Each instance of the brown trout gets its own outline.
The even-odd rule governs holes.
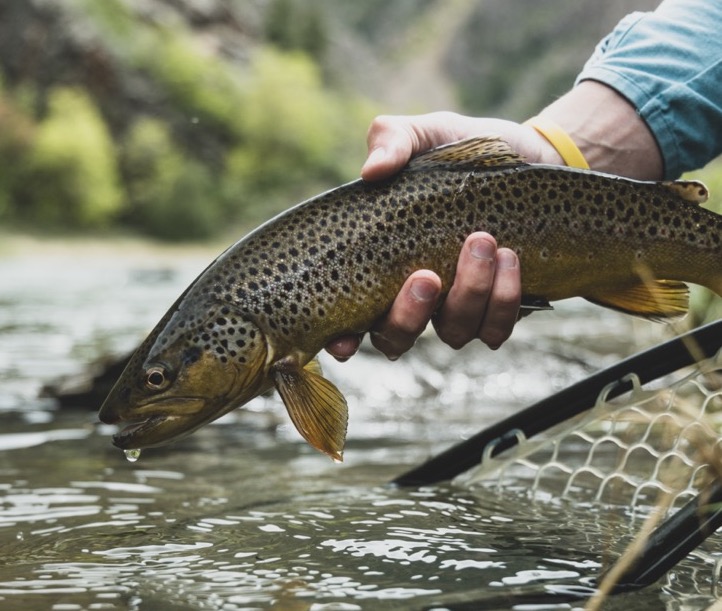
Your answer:
[[[549,301],[580,296],[600,305],[654,319],[681,315],[687,310],[687,282],[699,283],[722,295],[722,217],[698,206],[708,196],[704,185],[693,181],[641,182],[590,171],[525,163],[502,141],[491,138],[476,138],[438,148],[415,157],[398,175],[376,184],[358,180],[315,197],[273,218],[221,254],[183,293],[136,352],[100,410],[100,421],[128,425],[112,439],[117,447],[131,449],[161,445],[184,436],[275,386],[297,430],[314,448],[340,460],[347,427],[347,405],[342,393],[323,376],[315,356],[327,342],[341,335],[365,332],[387,311],[405,279],[415,270],[426,268],[438,272],[446,292],[452,283],[460,247],[471,232],[482,229],[494,235],[499,245],[513,248],[520,256],[524,302],[547,305]]]

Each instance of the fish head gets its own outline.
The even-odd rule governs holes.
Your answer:
[[[101,407],[99,417],[102,422],[110,424],[126,424],[124,428],[113,436],[113,444],[122,449],[138,449],[163,445],[188,435],[199,428],[252,399],[270,386],[266,369],[267,343],[263,334],[254,323],[234,313],[227,306],[204,308],[201,316],[183,310],[198,310],[198,308],[182,307],[171,316],[167,322],[162,321],[135,353]]]

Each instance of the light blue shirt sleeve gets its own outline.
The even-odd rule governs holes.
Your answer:
[[[577,78],[577,83],[589,79],[599,81],[615,89],[633,104],[656,138],[664,159],[666,179],[676,178],[685,171],[699,168],[722,152],[722,0],[665,0],[654,12],[629,14],[599,45]]]

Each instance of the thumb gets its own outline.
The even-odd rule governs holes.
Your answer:
[[[414,141],[413,132],[409,129],[403,117],[383,115],[375,118],[371,124],[367,136],[368,156],[361,170],[361,175],[364,180],[374,181],[389,177],[403,168],[411,157],[416,145]]]

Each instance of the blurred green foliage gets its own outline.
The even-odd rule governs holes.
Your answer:
[[[317,2],[290,0],[272,0],[266,14],[265,25],[267,39],[277,47],[285,51],[299,50],[307,54],[316,61],[321,61],[327,49],[328,41],[326,18],[322,6]]]
[[[31,127],[29,117],[19,115],[19,120],[26,124],[23,135],[10,133],[10,137],[16,156],[7,166],[11,171],[5,176],[6,188],[2,196],[6,203],[6,211],[28,224],[50,228],[70,228],[95,229],[107,226],[122,206],[123,194],[121,190],[113,141],[105,123],[89,96],[80,90],[59,87],[49,95],[47,116]]]
[[[141,118],[133,126],[127,135],[122,157],[128,200],[124,217],[127,224],[164,239],[193,239],[210,237],[221,225],[221,211],[214,201],[214,186],[210,171],[197,161],[185,157],[175,145],[165,124],[155,118]]]
[[[357,166],[363,155],[363,140],[357,136],[362,135],[373,110],[367,103],[324,88],[319,69],[306,54],[296,52],[286,53],[267,48],[258,54],[247,77],[237,116],[242,137],[229,153],[223,183],[224,195],[230,206],[237,201],[244,201],[252,219],[257,220],[285,207],[283,200],[290,192],[298,199],[322,187],[345,180],[357,173]],[[348,146],[353,139],[356,146]]]
[[[208,238],[231,226],[256,223],[310,195],[355,176],[364,154],[363,134],[376,109],[356,94],[343,93],[327,83],[313,54],[323,53],[323,23],[310,9],[274,43],[255,46],[245,65],[232,64],[203,46],[185,24],[136,19],[121,0],[71,0],[79,18],[92,27],[110,55],[103,59],[118,72],[127,70],[150,78],[156,97],[163,101],[163,114],[141,106],[131,123],[111,123],[115,115],[109,101],[79,89],[56,86],[41,90],[29,84],[0,90],[0,160],[4,169],[0,178],[0,219],[39,229],[99,230],[108,227],[121,227],[169,240]],[[208,134],[213,146],[197,146]]]
[[[21,211],[17,209],[16,196],[21,180],[23,164],[17,161],[27,159],[31,144],[34,137],[34,124],[6,98],[0,90],[0,145],[0,209],[0,220],[6,221],[17,217]]]

